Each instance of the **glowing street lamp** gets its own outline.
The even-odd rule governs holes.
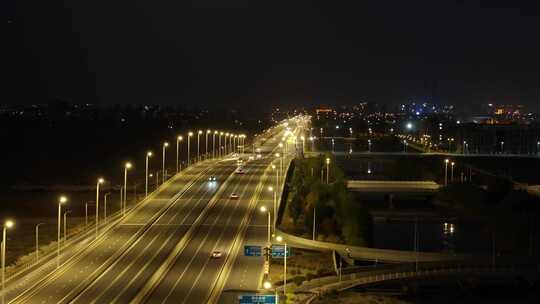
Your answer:
[[[99,214],[99,197],[100,185],[104,183],[106,181],[102,178],[100,178],[97,180],[96,189],[96,212],[95,217],[96,221],[95,226],[95,236],[97,240],[98,234]]]
[[[190,139],[193,135],[193,132],[189,132],[188,134],[187,149],[187,159],[188,167],[191,163],[190,162]]]
[[[128,170],[132,168],[132,164],[130,162],[126,162],[124,166],[124,182],[123,193],[124,199],[123,197],[122,212],[122,216],[125,216],[125,211],[127,203],[127,174]]]
[[[162,173],[163,179],[162,177],[162,182],[163,184],[166,180],[166,172],[165,168],[166,154],[166,149],[169,145],[169,143],[168,142],[164,142],[162,148]]]
[[[448,165],[450,161],[448,160],[450,159],[445,159],[444,164],[445,162],[445,174],[444,183],[446,187],[448,183]]]
[[[199,130],[197,134],[197,161],[200,161],[200,135],[204,132],[200,130]]]
[[[219,133],[216,129],[216,132],[215,130],[212,136],[212,157],[214,160],[215,156],[215,136]]]
[[[329,170],[330,158],[326,158],[326,183],[329,184]]]
[[[281,176],[283,173],[283,158],[281,154],[280,153],[276,153],[275,156],[280,159],[280,171],[279,175]]]
[[[146,163],[145,170],[145,197],[149,196],[148,195],[148,181],[149,177],[148,173],[149,167],[149,158],[153,156],[153,153],[150,151],[149,150],[146,154],[146,159],[145,165]]]
[[[263,284],[264,289],[268,290],[272,288],[272,284],[269,280],[265,280]]]
[[[57,230],[57,253],[56,266],[58,269],[60,262],[60,244],[61,224],[61,205],[66,203],[67,201],[67,197],[63,196],[62,195],[59,199],[58,208]]]
[[[208,136],[211,132],[212,131],[208,129],[206,132],[205,141],[205,158],[208,158]]]
[[[6,303],[5,302],[5,261],[6,251],[7,229],[13,227],[14,223],[13,221],[9,220],[8,220],[4,223],[3,230],[2,238],[1,255],[2,279],[2,296],[1,298],[2,304]]]
[[[450,182],[452,183],[454,179],[454,170],[455,162],[451,162],[451,175]]]
[[[181,170],[180,157],[180,144],[182,140],[183,142],[183,138],[182,136],[178,136],[176,142],[176,173],[177,173]]]
[[[263,213],[267,213],[268,220],[267,225],[267,245],[269,249],[271,245],[271,216],[270,212],[265,206],[261,206],[260,208],[260,212]]]

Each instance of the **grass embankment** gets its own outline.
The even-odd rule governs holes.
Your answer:
[[[294,169],[292,177],[288,182],[289,194],[286,199],[287,204],[280,227],[288,232],[311,238],[314,213],[316,222],[317,240],[346,243],[351,245],[368,246],[372,243],[373,234],[372,219],[367,209],[361,202],[353,201],[346,187],[346,183],[341,169],[334,165],[334,159],[330,159],[330,163],[328,175],[329,183],[326,182],[327,167],[325,157],[321,156],[312,158],[298,159],[294,160]]]

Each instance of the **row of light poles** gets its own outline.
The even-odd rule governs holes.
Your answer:
[[[268,218],[267,241],[268,254],[271,254],[272,236],[278,243],[282,243],[284,246],[283,288],[283,293],[286,298],[287,270],[287,245],[282,236],[276,235],[277,205],[277,190],[279,187],[280,178],[278,177],[283,175],[283,157],[287,152],[287,144],[279,143],[278,147],[282,149],[281,153],[276,153],[275,156],[280,161],[279,168],[273,164],[271,166],[272,170],[276,170],[276,183],[275,187],[271,186],[268,186],[268,191],[273,193],[273,222],[270,210],[265,206],[261,206],[260,209],[261,213],[266,213]],[[263,288],[267,290],[272,289],[272,284],[267,276],[263,283]],[[326,181],[329,182],[329,169],[330,159],[326,157],[327,173]],[[302,144],[302,151],[305,151],[305,137],[301,136]],[[313,235],[315,235],[315,221],[313,224]],[[276,291],[276,302],[277,300],[277,289]],[[281,140],[285,142],[285,138]],[[264,275],[268,276],[268,272]],[[313,140],[310,136],[311,142]]]
[[[445,172],[444,185],[447,186],[448,184],[448,166],[450,163],[451,167],[451,174],[450,181],[453,182],[454,178],[454,170],[455,162],[448,160],[450,159],[445,159],[444,163],[445,165]]]
[[[246,136],[243,134],[223,133],[225,132],[207,130],[205,141],[205,154],[207,158],[209,154],[208,137],[212,133],[212,157],[222,156],[221,145],[221,139],[223,135],[225,146],[223,153],[227,154],[236,151],[244,151],[244,143]],[[2,241],[0,249],[1,256],[2,280],[1,303],[4,304],[5,300],[5,260],[7,233],[7,229],[13,227],[14,223],[12,220],[7,220],[3,226],[3,232]],[[56,260],[56,267],[60,267],[60,253],[62,218],[62,205],[66,204],[68,200],[66,196],[60,196],[58,200],[57,217],[57,237]],[[125,216],[127,201],[127,180],[128,172],[133,166],[130,162],[126,162],[123,167],[124,171],[124,185],[120,189],[121,215]],[[101,185],[105,183],[105,179],[100,177],[96,182],[95,217],[95,239],[99,234],[99,214],[100,192]],[[147,151],[145,159],[145,197],[148,197],[149,159],[153,156],[153,152]],[[45,223],[38,223],[35,227],[35,251],[36,261],[39,261],[39,227]],[[180,155],[180,143],[183,139],[183,136],[177,136],[176,172],[178,173],[181,169],[181,165],[179,161]],[[169,145],[168,142],[164,142],[162,148],[162,163],[163,183],[166,179],[165,162],[166,149]],[[67,227],[67,216],[71,211],[67,210],[63,212],[64,222],[64,242],[67,238],[66,225]],[[200,160],[200,137],[203,133],[200,129],[197,133],[197,160]],[[193,132],[188,132],[188,149],[187,153],[188,161],[188,166],[190,163],[190,143],[189,139],[193,136]],[[106,193],[104,197],[104,212],[105,222],[107,219],[107,197],[111,193]],[[85,225],[88,226],[88,203],[85,203]],[[215,149],[215,141],[216,135],[219,135],[219,150],[217,155]],[[230,145],[227,149],[227,141]]]

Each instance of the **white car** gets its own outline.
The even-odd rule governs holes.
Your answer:
[[[256,158],[257,156],[257,159],[261,159],[262,157],[262,155],[261,154],[257,154]]]
[[[217,259],[222,257],[222,252],[220,251],[213,251],[211,255],[211,258],[216,259]]]
[[[233,193],[230,195],[230,199],[239,199],[239,195],[235,193]]]

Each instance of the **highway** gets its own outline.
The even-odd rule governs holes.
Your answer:
[[[221,293],[232,281],[244,286],[244,290],[255,292],[259,289],[263,263],[262,257],[257,257],[247,260],[250,269],[246,269],[245,258],[241,256],[247,233],[255,222],[256,235],[249,234],[250,241],[260,244],[266,242],[266,216],[259,215],[258,208],[264,204],[269,205],[267,186],[274,181],[274,174],[268,174],[270,164],[273,159],[272,153],[279,142],[276,138],[281,132],[258,147],[263,157],[249,162],[244,166],[245,174],[234,174],[227,182],[222,192],[216,195],[214,204],[206,217],[194,231],[189,242],[170,257],[170,263],[164,264],[163,269],[155,273],[154,277],[136,297],[135,302],[143,301],[149,303],[211,303],[220,302]],[[218,259],[211,259],[211,253],[216,250],[222,252],[223,256]],[[238,193],[239,199],[230,198],[230,193]]]
[[[210,160],[193,165],[174,177],[158,191],[134,208],[118,223],[110,227],[97,238],[72,256],[62,257],[61,267],[37,278],[35,273],[23,278],[24,284],[13,284],[6,294],[7,303],[218,303],[223,290],[228,289],[230,284],[252,291],[260,289],[263,267],[263,257],[246,259],[241,255],[246,241],[261,244],[266,243],[266,217],[257,210],[263,204],[271,208],[273,195],[267,191],[267,187],[275,182],[275,171],[271,171],[270,164],[275,160],[274,153],[284,133],[284,128],[275,128],[272,133],[263,134],[257,147],[262,157],[247,161],[244,165],[244,174],[236,174],[237,158],[229,157],[219,160]],[[219,258],[210,258],[213,251],[220,251],[223,255]],[[209,176],[216,176],[217,181],[208,181]],[[238,194],[238,198],[231,197],[232,193]]]
[[[67,262],[52,274],[26,293],[14,294],[8,294],[7,298],[12,299],[16,296],[13,303],[62,303],[76,298],[83,299],[79,295],[86,292],[91,292],[96,285],[93,281],[98,283],[102,280],[112,278],[108,281],[112,284],[119,274],[116,270],[130,262],[132,266],[127,269],[140,266],[141,256],[137,254],[151,248],[165,250],[167,244],[173,244],[169,238],[174,231],[175,226],[161,225],[175,219],[181,222],[188,223],[204,206],[217,189],[217,185],[210,185],[207,179],[212,173],[222,180],[232,173],[235,167],[232,161],[215,164],[210,162],[191,167],[175,179],[172,183],[127,216],[123,222],[88,247],[75,258]],[[149,256],[145,254],[143,258],[146,262]],[[137,255],[139,259],[132,259]],[[89,303],[88,298],[83,298]]]

